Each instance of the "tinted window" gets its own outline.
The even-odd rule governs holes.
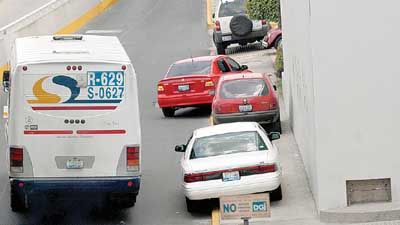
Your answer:
[[[222,59],[221,58],[218,62],[218,66],[219,68],[223,73],[227,72],[231,71],[230,70],[228,66],[224,60]]]
[[[226,99],[242,98],[260,96],[267,96],[269,91],[268,92],[268,87],[263,79],[244,79],[242,80],[236,80],[226,81],[223,83],[221,85],[220,97]]]
[[[235,16],[236,15],[246,14],[246,10],[245,3],[246,5],[246,0],[233,0],[235,1],[229,0],[231,1],[226,1],[226,2],[221,4],[219,11],[219,17]]]
[[[231,67],[233,71],[239,71],[241,70],[240,65],[240,64],[233,60],[234,59],[228,58],[226,59],[228,63]]]
[[[203,158],[214,156],[247,152],[267,150],[267,147],[262,139],[257,132],[253,131],[248,131],[244,132],[236,132],[217,135],[209,136],[201,138],[196,139],[191,152],[190,159]]]
[[[189,75],[193,74],[194,75],[200,75],[209,74],[211,70],[211,61],[192,61],[188,62],[175,64],[173,64],[168,72],[167,77],[172,77],[176,76]]]

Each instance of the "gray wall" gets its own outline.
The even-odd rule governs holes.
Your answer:
[[[312,191],[318,205],[318,188],[316,141],[315,123],[314,84],[314,74],[312,64],[310,25],[309,0],[281,0],[282,14],[282,24],[284,35],[284,49],[285,71],[283,75],[284,103],[289,111],[289,115],[293,131],[301,152]]]
[[[289,107],[294,134],[299,145],[309,178],[311,188],[319,210],[338,208],[346,206],[345,180],[359,179],[392,178],[392,197],[394,202],[400,201],[400,162],[399,164],[400,152],[398,147],[400,118],[400,106],[398,102],[400,78],[399,55],[400,44],[399,17],[400,0],[390,0],[382,2],[359,0],[295,0],[282,0],[285,68],[284,79],[284,95],[285,105]]]

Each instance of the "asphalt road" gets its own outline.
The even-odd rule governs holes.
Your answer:
[[[165,119],[159,109],[155,107],[157,81],[162,78],[168,67],[173,61],[191,56],[209,55],[209,40],[207,33],[205,11],[205,1],[195,0],[121,0],[120,2],[86,26],[80,33],[84,33],[88,30],[122,30],[117,35],[121,40],[133,62],[138,75],[143,143],[142,149],[143,165],[143,176],[142,185],[137,204],[134,208],[120,212],[110,210],[103,212],[91,213],[90,206],[81,200],[77,201],[56,202],[50,205],[44,205],[40,200],[27,215],[12,213],[9,207],[9,191],[8,178],[4,154],[0,158],[0,224],[126,224],[149,225],[209,224],[210,218],[209,214],[194,215],[187,213],[184,198],[180,188],[179,154],[174,152],[174,146],[185,142],[193,129],[208,125],[208,113],[195,109],[189,109],[177,113],[177,117],[172,119]],[[1,133],[1,149],[5,150],[4,132]],[[4,97],[2,93],[1,102],[4,106]]]

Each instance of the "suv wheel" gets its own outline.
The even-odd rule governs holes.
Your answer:
[[[222,43],[216,43],[217,54],[220,55],[224,55],[225,53],[226,46]]]

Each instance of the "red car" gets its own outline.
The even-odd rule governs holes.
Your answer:
[[[186,107],[199,106],[206,106],[210,107],[215,93],[215,87],[221,75],[226,74],[232,74],[245,72],[249,72],[247,65],[241,65],[229,57],[222,55],[217,56],[210,56],[191,58],[175,62],[170,67],[164,78],[158,84],[158,103],[165,117],[173,117],[177,109]]]
[[[269,126],[274,132],[281,132],[280,112],[278,98],[276,94],[275,87],[271,82],[268,75],[257,73],[242,73],[229,76],[223,76],[220,81],[216,90],[215,97],[212,106],[212,117],[214,124],[247,121],[259,122],[260,124]]]
[[[262,45],[266,48],[270,48],[275,47],[273,48],[278,49],[279,45],[280,47],[282,43],[282,30],[279,28],[274,28],[276,29],[271,29],[264,38],[262,42]]]

